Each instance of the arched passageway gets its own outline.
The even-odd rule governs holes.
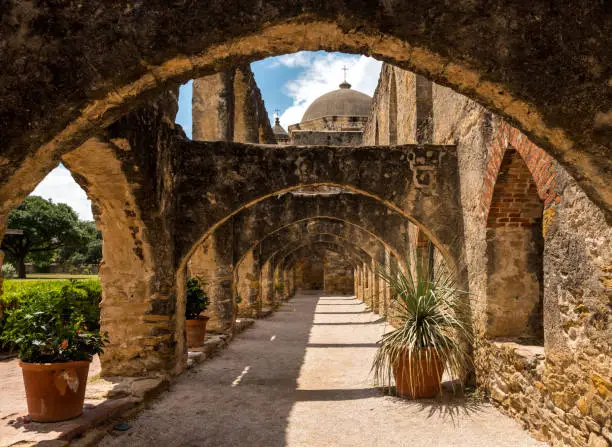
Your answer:
[[[472,8],[445,14],[446,2],[415,3],[409,10],[400,3],[386,7],[385,13],[371,17],[371,7],[360,5],[329,5],[321,11],[312,0],[301,0],[299,7],[273,0],[265,5],[228,5],[227,11],[242,10],[240,26],[225,27],[213,5],[184,6],[152,5],[135,9],[126,17],[120,8],[103,8],[103,14],[64,6],[23,17],[61,23],[66,27],[89,16],[88,26],[78,29],[68,42],[61,36],[62,25],[55,30],[32,27],[28,39],[55,42],[58,51],[43,55],[30,65],[14,64],[13,60],[26,60],[30,46],[22,43],[23,36],[7,27],[3,39],[15,50],[5,53],[3,84],[12,86],[2,98],[4,157],[9,161],[2,165],[0,195],[3,215],[19,203],[65,151],[71,150],[152,95],[188,79],[217,71],[219,67],[303,49],[365,52],[404,68],[413,70],[464,93],[512,121],[561,161],[578,180],[591,197],[608,211],[612,202],[609,175],[594,166],[610,166],[605,150],[606,108],[604,100],[607,86],[603,70],[590,70],[591,60],[603,65],[608,44],[602,36],[606,18],[603,5],[578,6],[570,5],[559,8],[542,23],[540,11],[550,11],[550,5],[536,2],[521,10],[499,2],[497,9],[506,20],[494,21]],[[111,23],[123,23],[122,45],[112,52],[114,33]],[[524,28],[544,26],[552,32],[516,33],[510,23],[521,23]],[[145,22],[151,30],[163,30],[166,38],[139,32]],[[15,3],[6,16],[22,17],[22,11]],[[172,22],[169,17],[199,17],[188,23]],[[460,30],[455,23],[472,23],[472,29]],[[56,65],[73,67],[68,75]],[[591,44],[587,49],[579,43],[590,38]],[[529,51],[510,51],[510,48],[533,48]],[[589,53],[578,57],[578,48]],[[563,29],[563,40],[555,37]],[[55,78],[43,76],[52,72]]]

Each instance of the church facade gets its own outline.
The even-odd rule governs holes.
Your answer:
[[[300,123],[290,125],[288,130],[289,143],[295,145],[322,145],[345,146],[358,146],[362,144],[364,128],[368,120],[372,100],[370,96],[352,89],[350,84],[344,81],[337,90],[326,93],[315,100],[307,109]],[[280,140],[276,140],[279,144],[283,144]]]

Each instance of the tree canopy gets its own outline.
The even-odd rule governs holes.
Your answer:
[[[55,203],[38,196],[29,196],[8,216],[8,228],[22,230],[24,235],[7,235],[2,242],[2,248],[5,252],[8,261],[17,265],[20,279],[25,277],[25,265],[26,259],[39,263],[51,262],[56,256],[62,261],[66,261],[72,256],[81,255],[84,264],[88,261],[94,263],[99,262],[101,255],[101,237],[93,222],[85,222],[79,221],[78,215],[70,206],[60,203]]]

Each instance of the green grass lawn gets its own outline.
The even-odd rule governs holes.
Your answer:
[[[77,274],[57,273],[33,273],[27,275],[26,279],[16,279],[4,280],[7,281],[14,281],[45,280],[61,280],[80,279],[84,279],[93,280],[98,279],[98,275]]]

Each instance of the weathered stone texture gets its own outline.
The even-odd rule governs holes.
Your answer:
[[[109,332],[110,342],[101,358],[104,375],[142,375],[158,370],[176,372],[182,370],[184,349],[183,319],[179,317],[180,301],[175,285],[173,242],[169,226],[174,199],[171,188],[172,164],[169,155],[172,137],[180,133],[173,127],[177,106],[177,91],[172,91],[164,95],[154,103],[118,121],[102,136],[65,155],[62,160],[92,201],[96,223],[103,236],[103,261],[100,271],[103,293],[101,322],[102,330]]]
[[[612,413],[612,404],[608,394],[599,395],[592,377],[602,377],[608,384],[612,368],[610,341],[610,269],[612,230],[606,223],[603,212],[592,203],[560,165],[516,129],[474,102],[445,87],[434,84],[432,88],[433,144],[457,144],[465,238],[465,254],[468,267],[474,327],[480,341],[475,352],[477,379],[506,410],[529,426],[534,432],[556,445],[586,445],[609,433],[610,418],[599,415]],[[544,357],[539,363],[539,369],[518,367],[524,363],[523,357],[482,337],[494,318],[507,320],[501,326],[507,329],[514,324],[515,335],[529,334],[523,341],[534,342],[528,331],[538,313],[534,296],[538,287],[543,288]],[[521,175],[507,183],[517,185],[511,199],[504,192],[503,181],[498,179],[504,155],[519,154],[532,178],[532,186],[521,185]],[[384,68],[375,101],[381,108],[374,111],[379,120],[384,119],[387,99],[377,97],[390,92],[389,85],[392,71],[398,84],[404,78],[415,79],[415,74]],[[515,275],[513,287],[524,287],[520,293],[515,289],[517,301],[494,301],[495,293],[508,293],[495,277],[484,274],[502,260],[505,266],[496,270],[506,275]],[[534,198],[535,192],[545,207],[541,217],[543,229],[536,231],[537,217],[533,213],[542,209]],[[487,243],[501,236],[490,232],[505,231],[505,244],[487,248]],[[508,310],[520,313],[523,322],[509,318]],[[543,264],[543,284],[539,281],[536,264]],[[379,126],[379,141],[386,141],[385,126]],[[537,244],[543,244],[543,255],[540,262],[537,255]],[[398,102],[398,115],[411,107]],[[495,202],[495,190],[501,191],[502,202]],[[402,134],[398,125],[398,144],[404,143]],[[413,104],[418,103],[416,96],[407,100]],[[492,335],[511,335],[493,331]],[[488,234],[485,228],[488,220],[490,228]],[[592,414],[593,401],[597,417]]]
[[[340,146],[358,146],[362,144],[362,132],[350,131],[321,131],[295,130],[290,133],[291,144],[299,146],[302,145],[317,145]]]
[[[345,257],[338,253],[330,251],[325,252],[324,275],[324,285],[323,289],[326,293],[334,295],[337,294],[344,294],[346,295],[353,294],[354,290],[353,277],[353,266]]]
[[[192,102],[193,139],[201,141],[232,141],[246,143],[260,143],[275,144],[276,141],[260,91],[255,81],[253,73],[248,65],[241,65],[230,70],[194,80]]]

